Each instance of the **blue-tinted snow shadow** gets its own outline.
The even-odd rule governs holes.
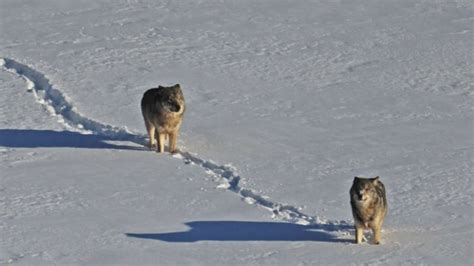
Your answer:
[[[309,226],[282,222],[264,222],[242,221],[193,221],[195,222],[184,223],[191,228],[187,231],[166,233],[127,233],[126,236],[134,238],[157,240],[168,242],[181,243],[203,241],[306,241],[350,243],[354,241],[346,239],[339,239],[327,231],[324,231],[324,225],[319,225]],[[350,226],[344,226],[339,229],[343,231],[349,230]],[[333,226],[330,230],[334,231]]]
[[[15,148],[28,148],[51,147],[83,148],[106,149],[135,150],[147,150],[143,147],[123,145],[119,144],[109,143],[106,141],[114,141],[114,139],[98,135],[90,135],[82,134],[77,132],[65,131],[39,130],[6,129],[5,129],[0,129],[0,146]]]

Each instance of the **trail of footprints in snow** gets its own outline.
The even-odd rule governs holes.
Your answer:
[[[0,58],[0,64],[5,71],[19,75],[27,84],[27,89],[33,92],[38,103],[42,104],[53,115],[59,117],[59,122],[63,124],[66,128],[76,130],[88,134],[95,134],[112,140],[121,141],[130,141],[142,145],[146,144],[146,135],[134,133],[123,127],[118,127],[102,123],[86,117],[77,112],[75,108],[68,100],[61,91],[55,88],[43,74],[28,66],[11,59],[5,58]],[[336,221],[323,219],[317,216],[310,216],[302,213],[300,209],[296,207],[273,202],[267,197],[260,195],[254,191],[240,186],[241,177],[237,173],[236,169],[229,165],[220,165],[210,160],[205,160],[190,152],[182,151],[173,157],[183,160],[187,164],[192,164],[197,165],[203,169],[207,173],[218,178],[221,183],[218,187],[224,188],[237,194],[248,203],[255,204],[272,212],[274,218],[298,224],[309,225],[313,228],[328,231],[345,231],[350,228],[352,223],[345,221]]]

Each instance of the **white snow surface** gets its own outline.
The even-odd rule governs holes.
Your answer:
[[[447,1],[407,0],[219,1],[215,0],[183,1],[1,0],[0,9],[0,264],[29,265],[92,265],[113,264],[146,265],[474,265],[473,255],[474,97],[474,2],[466,0]],[[188,105],[180,135],[178,155],[158,154],[143,147],[146,137],[139,106],[142,93],[150,87],[180,83]],[[384,225],[382,245],[354,244],[354,232],[348,192],[354,176],[378,176],[386,185],[389,209]]]

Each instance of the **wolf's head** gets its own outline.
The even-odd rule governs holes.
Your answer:
[[[185,105],[184,98],[181,88],[179,84],[169,87],[167,87],[159,86],[159,91],[157,104],[161,105],[166,111],[179,114],[184,112]]]
[[[354,201],[367,202],[365,201],[371,200],[377,197],[377,188],[380,184],[379,178],[378,176],[374,178],[367,178],[355,177],[351,189],[351,196]]]

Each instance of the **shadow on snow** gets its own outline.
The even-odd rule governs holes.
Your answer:
[[[281,222],[264,222],[242,221],[196,221],[185,223],[191,229],[183,232],[159,233],[127,233],[126,236],[136,238],[156,240],[171,242],[181,243],[203,241],[307,241],[330,242],[343,242],[348,243],[353,242],[350,240],[337,238],[333,235],[323,230],[324,225],[303,225]],[[341,226],[340,231],[348,231],[350,226]]]
[[[143,147],[122,145],[110,143],[106,142],[115,140],[104,136],[83,134],[77,132],[65,131],[39,130],[4,129],[0,129],[0,146],[15,148],[28,148],[51,147],[83,148],[110,149],[133,150],[146,150]]]

